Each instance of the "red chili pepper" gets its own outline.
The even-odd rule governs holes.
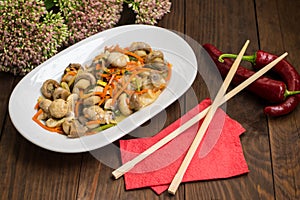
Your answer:
[[[281,60],[277,65],[272,68],[272,71],[279,75],[284,82],[286,83],[288,90],[293,91],[299,91],[300,89],[300,76],[296,69],[286,60]],[[271,116],[277,116],[284,115],[290,112],[295,109],[300,102],[300,95],[296,92],[294,96],[290,96],[285,99],[285,101],[277,105],[268,106],[264,109],[265,113]],[[261,50],[259,50],[253,55],[243,57],[243,60],[250,61],[255,69],[260,69],[271,62],[277,58],[277,56],[266,52]],[[221,58],[227,57],[228,58],[233,58],[237,56],[233,54],[222,54]]]
[[[294,95],[294,91],[292,92],[288,91],[284,82],[272,79],[262,76],[246,88],[249,91],[271,102],[277,102],[275,103],[283,102],[287,96]],[[230,69],[233,63],[232,59],[224,59],[224,62],[220,62],[219,57],[224,54],[214,46],[210,44],[205,44],[203,46],[212,58],[219,70],[222,76],[225,77]],[[255,73],[255,72],[248,69],[242,66],[239,66],[235,75],[231,83],[234,85],[238,85],[251,76]],[[279,115],[281,115],[282,111]],[[274,116],[276,115],[271,115]]]

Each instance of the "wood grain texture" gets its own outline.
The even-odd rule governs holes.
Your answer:
[[[300,157],[299,153],[300,149],[300,111],[299,106],[294,112],[286,116],[278,118],[269,118],[269,129],[271,149],[272,163],[274,177],[275,195],[276,199],[300,199]],[[288,60],[300,73],[300,62],[299,53],[300,49],[299,24],[300,12],[299,14],[300,5],[300,1],[288,1],[279,0],[275,1],[258,1],[257,6],[258,24],[261,48],[262,49],[277,54],[284,51],[289,52]]]
[[[244,154],[250,170],[248,174],[227,179],[202,181],[181,184],[175,196],[171,196],[166,192],[158,196],[150,188],[126,191],[124,179],[113,180],[111,173],[115,167],[121,164],[118,141],[97,151],[78,154],[64,154],[47,151],[27,141],[14,127],[7,112],[8,101],[13,88],[23,78],[0,72],[0,129],[0,199],[54,199],[82,200],[91,199],[104,200],[108,199],[125,200],[146,200],[150,199],[159,200],[170,199],[174,200],[243,199],[300,199],[300,106],[291,114],[277,118],[267,118],[263,113],[263,107],[269,104],[244,90],[228,102],[223,108],[228,115],[243,125],[246,131],[241,137]],[[198,63],[198,71],[196,79],[191,88],[177,101],[171,105],[165,110],[122,139],[151,136],[177,119],[205,98],[214,96],[220,84],[216,79],[216,75],[211,70],[204,67],[208,61],[201,60],[203,51],[200,44],[211,43],[224,52],[237,53],[246,40],[251,40],[246,54],[252,54],[260,48],[278,55],[286,51],[289,53],[287,59],[300,73],[300,39],[299,35],[300,1],[271,0],[197,0],[177,0],[172,2],[171,12],[159,21],[159,26],[175,31],[191,45],[197,57]],[[124,13],[118,25],[131,24],[135,22],[134,13],[125,7]],[[251,67],[246,62],[242,64]]]
[[[1,85],[0,83],[0,91],[7,91],[5,92],[0,92],[0,103],[1,101],[0,108],[0,114],[1,112],[0,119],[0,127],[4,127],[5,119],[6,119],[6,115],[8,111],[8,105],[10,94],[11,94],[10,91],[12,91],[14,79],[13,75],[2,72],[0,74]],[[1,139],[2,132],[2,128],[0,131],[0,137]]]
[[[274,192],[272,182],[272,171],[270,161],[268,131],[266,127],[267,123],[262,112],[260,101],[247,93],[243,92],[227,103],[226,112],[233,118],[239,121],[247,130],[241,138],[246,159],[250,169],[250,173],[243,176],[231,179],[219,181],[210,181],[202,183],[192,183],[186,190],[186,195],[191,195],[187,199],[197,196],[201,199],[239,199],[240,196],[246,199],[265,199],[272,198]],[[256,32],[255,15],[253,1],[191,1],[187,0],[187,15],[186,34],[197,40],[200,44],[207,43],[211,43],[218,47],[223,51],[237,53],[247,38],[251,40],[247,53],[258,47],[258,40]],[[200,20],[190,20],[196,15]]]
[[[1,139],[0,152],[0,172],[1,176],[0,183],[0,193],[2,199],[72,199],[76,198],[82,154],[74,154],[66,155],[45,150],[34,145],[21,136],[12,124],[7,114]],[[21,78],[22,77],[17,77],[14,86]]]
[[[98,150],[98,152],[90,152],[90,154],[85,154],[83,159],[78,194],[78,199],[127,199],[167,199],[172,198],[166,193],[159,196],[154,193],[150,188],[146,189],[127,191],[125,189],[125,183],[123,177],[115,181],[110,173],[119,166],[121,165],[120,156],[120,151],[118,147],[118,141],[116,143]],[[180,104],[184,105],[184,98],[182,97],[176,102],[147,122],[140,127],[133,131],[122,139],[126,139],[144,137],[149,137],[154,135],[168,125],[184,114],[185,110]],[[160,26],[179,33],[184,31],[184,1],[172,2],[172,12],[164,17],[159,23]],[[183,199],[184,192],[181,188],[182,193],[171,199]],[[108,157],[115,158],[110,161]],[[105,160],[106,161],[101,163],[101,159]],[[132,20],[132,16],[128,18]]]

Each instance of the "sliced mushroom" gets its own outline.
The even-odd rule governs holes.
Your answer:
[[[67,90],[61,87],[58,87],[58,89],[57,87],[53,93],[53,97],[54,101],[56,99],[62,99],[66,100],[71,93]]]
[[[156,62],[164,62],[164,56],[162,52],[158,50],[153,50],[155,51],[150,52],[146,58],[145,62],[147,63]]]
[[[69,108],[68,110],[68,105],[66,101],[62,99],[58,99],[54,100],[50,105],[49,108],[49,112],[52,117],[57,118],[62,118],[68,114]]]
[[[135,94],[131,95],[129,102],[129,108],[132,110],[139,110],[142,106],[138,95],[134,93]]]
[[[48,99],[43,99],[39,102],[39,106],[43,111],[45,113],[49,113],[49,106],[51,105],[52,101]]]
[[[117,67],[121,68],[126,66],[129,61],[129,57],[126,55],[122,53],[118,52],[111,52],[108,57],[107,60],[109,64],[115,67]]]
[[[75,88],[80,89],[85,89],[91,85],[91,82],[87,79],[81,79],[75,83],[73,91],[73,93]]]
[[[149,44],[142,42],[135,42],[131,43],[131,44],[128,50],[133,52],[139,50],[143,50],[147,52],[147,53],[151,52],[151,46]]]
[[[102,108],[97,105],[94,105],[83,109],[83,112],[86,118],[88,118],[90,120],[101,120],[101,124],[102,123],[106,122],[104,120],[105,111]]]
[[[104,107],[105,110],[114,110],[115,108],[114,104],[113,106],[113,101],[111,97],[109,100],[108,98],[105,102]]]
[[[75,102],[78,100],[79,96],[78,94],[72,94],[68,96],[67,100],[66,100],[70,111],[74,111],[75,106]]]
[[[80,69],[82,69],[82,65],[78,63],[70,63],[66,68],[64,73],[66,73],[67,72],[75,69],[77,71]]]
[[[73,120],[71,123],[69,130],[68,137],[72,138],[76,138],[84,135],[88,129],[88,128],[83,125],[77,120]]]
[[[79,82],[77,81],[84,79],[89,81],[90,83],[90,85],[95,85],[96,83],[96,79],[94,75],[88,72],[81,72],[83,73],[79,73],[76,78],[75,82]]]
[[[156,87],[158,88],[162,86],[166,85],[166,81],[161,74],[154,72],[153,71],[150,75],[150,79],[152,84]]]
[[[58,127],[62,125],[65,120],[64,118],[57,120],[58,119],[48,118],[50,119],[46,120],[46,126],[49,127],[53,128],[54,127]]]
[[[128,104],[127,103],[127,95],[126,93],[122,93],[119,97],[119,106],[118,104],[119,109],[123,115],[127,116],[131,114],[132,114],[133,111],[130,109]]]
[[[83,104],[86,105],[94,105],[100,102],[101,100],[102,99],[98,96],[93,96],[89,97],[83,100]]]
[[[70,130],[72,121],[67,120],[64,120],[63,124],[62,122],[62,128],[65,134],[69,135]]]
[[[45,97],[49,99],[53,98],[52,97],[53,92],[54,94],[55,89],[59,87],[59,83],[55,80],[51,79],[49,79],[45,81],[42,86],[41,91],[41,92],[44,96]]]

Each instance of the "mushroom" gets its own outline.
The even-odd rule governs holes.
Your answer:
[[[76,78],[75,82],[76,82],[82,79],[89,80],[91,85],[95,85],[96,83],[96,79],[94,75],[88,72],[81,72],[83,73],[79,73]]]
[[[158,88],[164,85],[166,85],[166,81],[161,74],[154,72],[153,71],[150,75],[150,79],[152,84],[153,84],[153,86]]]
[[[105,102],[104,107],[105,110],[114,110],[115,106],[113,105],[113,101],[111,97],[109,100],[108,98]]]
[[[83,104],[86,105],[94,105],[100,102],[101,100],[102,99],[98,96],[93,96],[89,97],[83,100]]]
[[[94,105],[83,109],[83,113],[85,116],[86,117],[90,120],[100,120],[102,124],[103,123],[105,122],[104,119],[105,112],[102,108],[97,105]]]
[[[109,64],[115,67],[117,67],[122,68],[126,66],[129,61],[129,57],[126,55],[122,53],[118,52],[111,52],[108,56],[107,60]]]
[[[66,99],[69,109],[69,110],[73,111],[75,107],[75,102],[78,100],[79,96],[78,94],[70,94],[67,99],[67,101]]]
[[[127,116],[131,114],[132,114],[133,111],[130,109],[128,104],[127,103],[127,95],[126,93],[122,93],[119,97],[119,109],[123,115]]]
[[[53,95],[52,95],[54,100],[57,99],[62,99],[66,100],[71,93],[67,90],[61,87],[59,87],[55,89],[53,93]]]
[[[46,80],[43,84],[41,88],[41,92],[44,96],[45,97],[49,99],[53,98],[52,97],[53,92],[54,94],[55,89],[59,87],[59,83],[55,80],[51,79],[47,79],[49,80]]]
[[[145,62],[148,63],[155,62],[159,62],[163,63],[164,61],[164,56],[162,52],[158,50],[153,50],[155,51],[150,52],[146,58]]]
[[[43,111],[45,113],[49,113],[49,106],[51,105],[52,101],[48,99],[43,99],[39,102],[39,106]]]
[[[95,85],[96,83],[96,79],[94,75],[88,72],[82,72],[78,74],[76,78],[73,90],[73,93],[78,93],[78,89],[85,89],[91,85]]]
[[[72,120],[71,122],[67,124],[68,123],[64,124],[66,130],[68,130],[68,133],[66,133],[69,138],[76,138],[84,135],[88,129],[88,128],[83,125],[77,120]]]
[[[65,134],[69,135],[70,130],[72,121],[67,120],[64,120],[63,124],[62,122],[62,128]]]
[[[146,52],[147,53],[151,52],[151,46],[149,44],[142,42],[135,42],[131,43],[131,44],[128,50],[132,52],[134,52],[142,50]]]
[[[64,72],[65,74],[67,72],[75,69],[77,71],[82,68],[81,64],[77,63],[70,63],[66,68]]]
[[[139,110],[142,106],[138,95],[134,93],[134,94],[131,95],[129,102],[129,108],[133,110]]]
[[[80,89],[85,89],[91,85],[90,81],[87,79],[81,79],[75,83],[73,90],[73,92],[75,88]]]
[[[61,99],[57,99],[55,100],[50,104],[49,108],[49,112],[52,117],[57,118],[58,118],[58,119],[63,117],[67,115],[68,111],[69,111],[67,102],[65,100]]]
[[[49,127],[53,128],[54,127],[58,127],[62,125],[65,120],[64,118],[57,120],[58,119],[48,118],[50,119],[46,120],[46,126]]]

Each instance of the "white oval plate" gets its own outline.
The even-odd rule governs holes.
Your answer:
[[[90,37],[62,51],[37,67],[24,77],[18,84],[12,92],[9,103],[9,113],[12,121],[17,130],[28,140],[41,147],[52,151],[68,153],[75,153],[88,151],[97,149],[115,141],[135,129],[171,104],[182,95],[186,92],[193,82],[197,73],[197,62],[195,54],[189,45],[179,36],[173,32],[159,27],[144,25],[126,25],[104,31]],[[167,87],[154,103],[131,115],[115,126],[99,133],[92,135],[74,139],[70,139],[63,135],[46,131],[31,120],[36,111],[34,107],[39,96],[41,95],[40,90],[42,83],[46,80],[51,78],[59,81],[66,66],[70,63],[79,63],[83,64],[88,62],[103,50],[105,46],[119,45],[123,47],[129,46],[133,41],[142,41],[148,43],[152,48],[161,50],[165,55],[165,59],[173,65],[172,74],[170,81]]]

